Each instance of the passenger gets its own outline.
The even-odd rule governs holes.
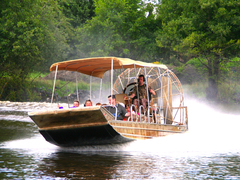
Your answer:
[[[80,101],[76,100],[73,102],[73,106],[69,108],[74,108],[79,107],[79,102]]]
[[[139,113],[135,111],[134,112],[135,107],[131,107],[134,108],[132,110],[132,116],[131,113],[131,108],[130,109],[129,104],[126,104],[125,107],[128,113],[129,111],[130,115],[128,118],[124,118],[123,120],[130,120],[128,119],[132,118],[132,121],[138,121],[139,117]]]
[[[73,106],[69,107],[70,108],[75,108],[79,107],[79,102],[80,101],[76,100],[73,102]],[[63,106],[60,106],[58,103],[58,108],[61,109],[63,109]]]
[[[84,106],[85,107],[86,107],[92,106],[92,101],[89,99],[90,100],[86,100]]]
[[[126,104],[125,107],[128,113],[129,111],[130,113],[131,108],[130,110],[129,104]],[[134,106],[132,112],[134,114],[140,115],[139,114],[139,113],[133,110],[135,110]]]
[[[145,83],[145,79],[144,75],[139,75],[138,80],[138,85],[135,86],[133,90],[131,95],[129,96],[131,97],[133,101],[132,103],[136,106],[143,105],[143,106],[146,112],[147,104],[148,106],[147,93],[147,87]],[[150,87],[152,86],[148,86],[149,94],[149,100],[151,100],[150,96],[152,95],[150,94],[156,95],[156,94],[152,88]],[[140,104],[138,101],[138,96],[139,98]]]
[[[116,107],[117,109],[117,119],[119,120],[123,120],[123,117],[127,117],[130,116],[130,112],[127,112],[125,108],[121,105],[116,103],[116,99],[115,95],[109,95],[108,98],[109,104]],[[115,116],[116,110],[114,107],[109,106],[105,108],[109,111]]]
[[[95,104],[97,105],[95,106],[99,106],[103,105],[99,102]]]

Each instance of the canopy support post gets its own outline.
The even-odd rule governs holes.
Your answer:
[[[111,65],[111,94],[112,96],[113,86],[113,60],[112,58]]]
[[[57,77],[58,65],[56,67],[54,81],[52,94],[51,103],[52,104],[55,90],[56,78]]]
[[[100,91],[99,98],[99,102],[101,102],[102,90],[102,80],[101,78],[100,87]]]
[[[76,85],[77,97],[78,102],[79,101],[79,97],[78,88],[78,83],[77,76],[77,72],[75,72],[76,80]]]
[[[148,79],[146,71],[146,67],[144,67],[144,71],[145,77],[146,83],[145,81],[146,85],[147,96],[148,108],[150,105],[149,101],[149,97],[148,84]]]
[[[91,95],[92,83],[92,76],[90,76],[90,101],[91,99]]]
[[[156,69],[158,69],[159,77],[158,75],[160,83],[161,88],[160,86],[161,90],[161,95],[159,105],[160,105],[159,110],[160,111],[159,114],[162,114],[160,113],[163,108],[163,84],[162,80],[161,71],[159,67]],[[160,120],[161,122],[161,117]]]

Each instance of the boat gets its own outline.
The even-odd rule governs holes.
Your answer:
[[[33,120],[38,127],[39,131],[48,142],[61,147],[86,146],[91,145],[103,145],[127,143],[136,140],[143,140],[181,133],[188,131],[188,117],[187,108],[184,104],[184,98],[182,86],[176,75],[165,65],[157,63],[148,63],[140,61],[136,61],[128,58],[108,57],[95,57],[91,58],[78,59],[54,63],[50,66],[50,71],[55,71],[51,104],[54,100],[55,86],[58,71],[74,71],[81,74],[100,79],[100,85],[99,96],[101,96],[103,89],[102,82],[104,75],[108,75],[108,93],[116,96],[116,101],[123,105],[129,104],[131,109],[131,115],[123,120],[118,120],[116,116],[109,112],[106,107],[110,105],[70,108],[58,109],[59,108],[42,110],[38,111],[28,112],[29,117]],[[150,86],[156,92],[155,97],[148,93],[148,105],[145,109],[141,104],[138,108],[133,104],[130,95],[137,84],[137,79],[140,74],[145,75],[145,85]],[[133,108],[139,114],[133,113]],[[90,87],[90,97],[91,95],[91,85]]]

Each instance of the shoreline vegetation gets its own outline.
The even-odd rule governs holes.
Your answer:
[[[215,100],[211,100],[207,99],[206,91],[208,84],[207,85],[206,75],[200,73],[189,67],[185,68],[190,72],[182,71],[182,73],[176,71],[176,67],[169,66],[179,77],[181,83],[184,91],[183,91],[185,96],[189,96],[201,100],[208,100],[216,103],[225,104],[240,104],[240,85],[239,80],[234,81],[234,79],[225,79],[225,82],[220,83],[219,87],[218,98]],[[50,73],[40,73],[38,76],[38,73],[32,73],[31,77],[28,79],[29,83],[27,99],[24,101],[30,101],[49,102],[51,101],[53,81],[54,77],[54,72]],[[58,73],[58,77],[56,83],[56,85],[54,101],[63,102],[72,101],[77,98],[76,87],[76,78],[74,72],[66,72],[70,74]],[[90,95],[89,91],[90,87],[89,81],[89,77],[79,74],[78,81],[78,90],[80,101],[85,101]],[[92,86],[92,91],[93,96],[98,94],[99,88],[99,81],[93,79]],[[29,88],[33,90],[31,94],[30,92]],[[239,74],[240,72],[235,72]]]
[[[16,1],[15,0],[2,1],[0,8],[0,88],[0,100],[21,101],[45,101],[47,96],[52,90],[52,79],[45,80],[51,64],[62,61],[92,57],[107,57],[105,56],[128,58],[146,62],[166,64],[174,72],[188,92],[199,98],[204,98],[222,103],[240,103],[240,26],[238,22],[240,18],[240,3],[234,0],[222,1],[214,1],[208,2],[195,0],[173,1],[155,1],[131,0],[120,1],[112,0],[91,0],[87,1],[69,0],[60,1],[50,0],[46,1],[26,0]],[[58,81],[56,92],[61,99],[64,94],[74,94],[75,85],[71,82],[65,86],[64,76]],[[79,88],[83,94],[89,89],[89,80],[84,76],[79,78]],[[92,87],[98,89],[97,80]],[[74,74],[68,76],[74,78]]]
[[[182,84],[183,90],[185,96],[189,96],[197,99],[205,101],[209,101],[222,104],[240,104],[240,83],[238,78],[240,75],[240,68],[235,68],[232,74],[228,74],[228,77],[222,78],[222,82],[219,83],[217,99],[208,99],[206,91],[208,84],[206,72],[195,67],[191,65],[184,66],[183,68],[171,65],[167,65],[177,76]],[[29,75],[21,91],[14,91],[10,92],[8,97],[2,98],[0,99],[1,101],[24,102],[51,102],[54,76],[54,72],[48,73],[34,72]],[[75,72],[68,72],[60,71],[58,73],[54,98],[54,102],[61,102],[65,103],[73,101],[77,99],[76,82],[76,77]],[[84,102],[85,100],[90,98],[90,80],[88,76],[78,73],[77,81],[78,79],[78,90],[80,102]],[[92,96],[96,99],[97,94],[99,94],[99,86],[100,80],[92,78]],[[16,79],[14,84],[16,84],[18,79]],[[10,82],[14,82],[13,78]],[[1,90],[0,92],[0,98],[1,96]]]

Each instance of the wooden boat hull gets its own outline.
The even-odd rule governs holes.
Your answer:
[[[136,139],[149,139],[154,137],[158,137],[165,136],[170,134],[181,133],[187,131],[187,126],[175,125],[170,125],[153,123],[143,122],[136,122],[115,120],[111,113],[104,108],[100,107],[91,107],[89,108],[78,108],[62,110],[55,110],[29,113],[30,118],[38,125],[39,131],[46,140],[47,141],[58,146],[64,147],[79,146],[98,145],[117,144],[124,143],[132,141]]]
[[[126,121],[110,121],[111,126],[119,133],[123,136],[128,138],[135,139],[150,139],[156,137],[160,137],[169,135],[174,134],[182,133],[187,131],[187,126],[179,125],[155,124],[157,123],[136,122]]]
[[[76,128],[59,129],[47,130],[39,130],[39,131],[46,140],[47,141],[58,146],[65,147],[79,146],[98,145],[119,144],[128,142],[133,140],[122,136],[117,132],[108,124],[106,125],[95,126]]]
[[[83,108],[61,109],[47,111],[31,112],[29,114],[30,118],[38,125],[39,131],[46,140],[47,141],[58,146],[65,147],[75,146],[98,145],[115,144],[124,143],[134,140],[122,136],[116,131],[109,124],[107,119],[115,119],[105,108],[101,108],[96,106],[96,107]]]

